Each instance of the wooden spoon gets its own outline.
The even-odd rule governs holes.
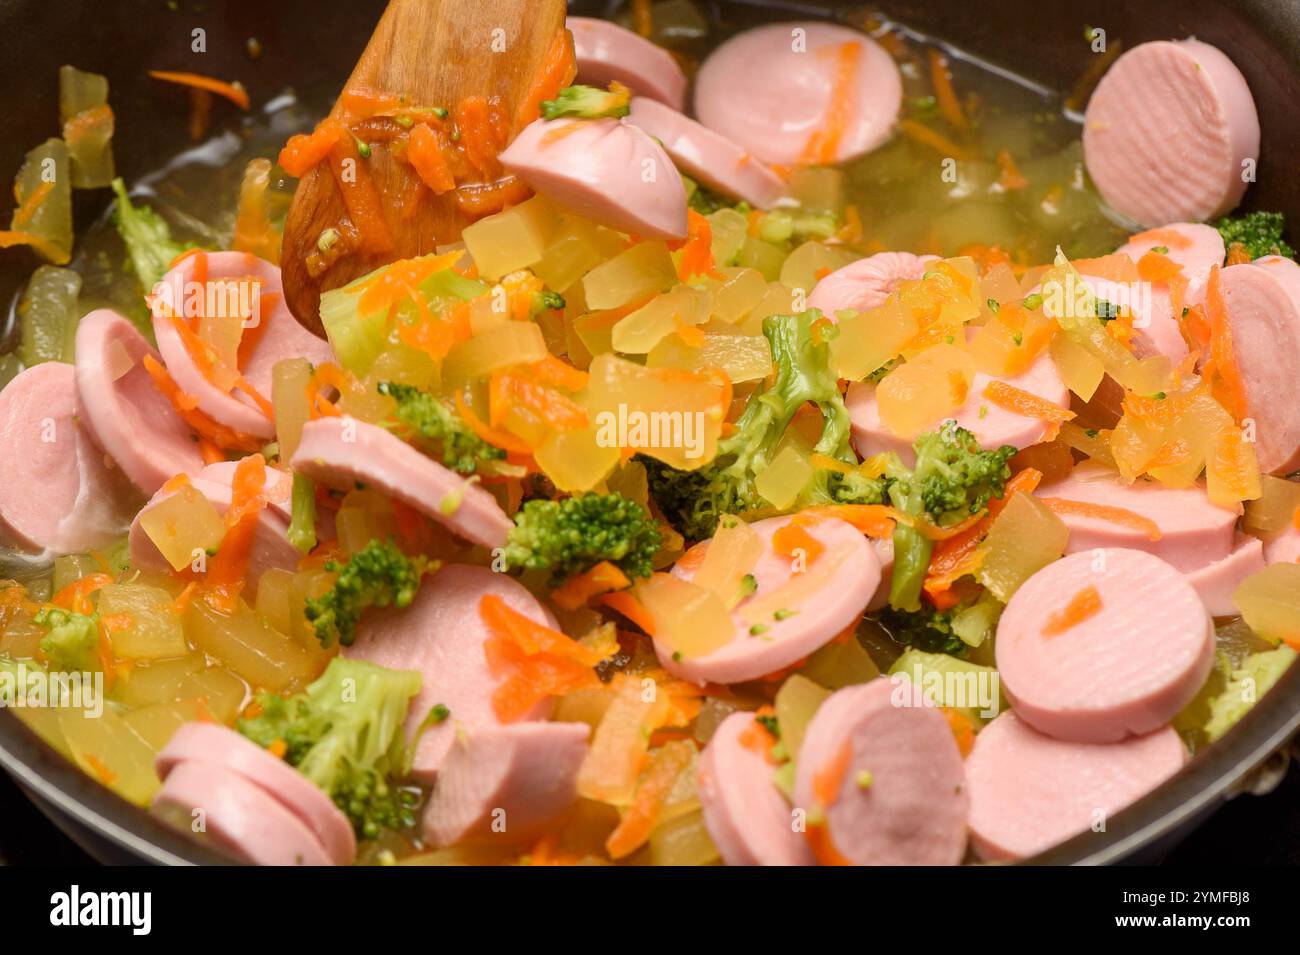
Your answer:
[[[455,137],[455,108],[468,97],[484,97],[508,118],[510,139],[530,117],[520,116],[520,106],[538,79],[555,43],[571,41],[563,33],[566,9],[565,0],[391,0],[343,90],[400,96],[402,106],[449,109],[453,114],[442,124],[448,136]],[[384,249],[357,243],[344,199],[341,165],[328,158],[301,178],[285,223],[280,263],[286,302],[300,324],[323,336],[319,307],[321,292],[340,286],[391,261],[433,252],[436,246],[457,241],[472,217],[463,210],[469,184],[438,196],[423,186],[409,163],[397,159],[390,146],[405,138],[407,118],[400,115],[358,120],[354,101],[350,111],[346,92],[336,102],[330,116],[350,126],[363,146],[347,145],[377,193],[390,240]],[[338,230],[341,254],[316,275],[309,274],[308,257],[317,252],[314,271],[324,264],[317,244],[327,230]]]

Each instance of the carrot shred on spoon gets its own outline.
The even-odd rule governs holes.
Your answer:
[[[250,109],[250,101],[247,91],[237,82],[227,82],[199,74],[184,72],[149,70],[149,75],[156,79],[214,93],[227,99],[245,111]]]
[[[1062,634],[1101,612],[1103,605],[1101,597],[1095,586],[1090,585],[1081,589],[1073,595],[1064,607],[1050,614],[1042,629],[1042,635],[1050,637]]]
[[[566,28],[561,27],[551,45],[538,75],[520,102],[515,123],[516,131],[539,118],[541,105],[544,100],[554,99],[562,88],[570,85],[576,73],[576,63],[571,35]]]

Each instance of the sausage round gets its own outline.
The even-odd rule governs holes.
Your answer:
[[[1087,105],[1082,143],[1088,172],[1107,203],[1125,217],[1145,226],[1203,220],[1225,213],[1239,202],[1247,186],[1244,163],[1258,157],[1260,131],[1255,105],[1245,79],[1227,56],[1213,46],[1192,39],[1142,43],[1120,56],[1103,77]]]
[[[862,614],[880,582],[881,570],[876,553],[860,532],[839,519],[826,519],[807,528],[825,550],[801,572],[794,571],[792,557],[777,553],[771,543],[774,534],[794,518],[779,517],[755,521],[751,526],[766,548],[751,572],[758,582],[755,594],[742,600],[732,611],[734,631],[730,642],[700,657],[674,659],[674,650],[664,639],[655,639],[655,650],[663,666],[673,676],[696,683],[734,683],[754,679],[795,664],[834,638]],[[795,612],[778,621],[769,612],[755,617],[757,607],[767,607],[784,586],[798,587],[800,574],[824,576],[824,585],[813,599],[778,608]],[[695,567],[676,567],[672,573],[686,581],[694,577]],[[755,626],[763,628],[761,633],[750,634]]]
[[[578,82],[605,88],[613,81],[621,82],[638,95],[651,98],[679,111],[683,109],[687,79],[678,63],[668,51],[634,32],[607,20],[570,15],[565,22],[573,37]]]
[[[499,157],[503,167],[564,209],[616,230],[650,239],[678,239],[688,235],[686,188],[664,149],[641,128],[612,119],[566,119],[538,120],[523,129]]]
[[[790,22],[765,25],[741,33],[719,46],[706,60],[696,76],[695,111],[701,122],[737,143],[762,160],[773,164],[839,163],[874,150],[890,137],[903,97],[900,72],[891,57],[879,44],[853,29],[821,22]]]
[[[489,492],[435,462],[381,427],[347,417],[327,417],[306,423],[291,462],[292,469],[326,485],[350,491],[358,482],[372,486],[441,523],[465,539],[488,548],[502,547],[513,524]]]
[[[1201,689],[1214,661],[1214,634],[1212,620],[1196,591],[1174,567],[1144,551],[1107,548],[1063,557],[1034,574],[1013,594],[998,624],[995,656],[1003,687],[1019,718],[1038,730],[1061,740],[1103,743],[1148,733],[1168,723]],[[1073,622],[1066,608],[1089,588],[1093,589],[1101,607]]]
[[[176,766],[188,762],[209,763],[224,771],[242,776],[271,795],[311,830],[336,865],[350,865],[356,855],[356,841],[352,826],[326,793],[286,763],[235,731],[216,723],[192,722],[181,725],[155,759],[155,767],[160,778],[165,781]]]
[[[0,537],[21,549],[46,555],[82,552],[110,544],[127,526],[136,496],[134,490],[94,444],[78,422],[81,414],[73,366],[60,362],[43,362],[23,371],[0,392],[0,502]]]
[[[1265,567],[1264,545],[1259,539],[1239,534],[1234,549],[1226,557],[1185,573],[1185,577],[1196,591],[1212,618],[1234,616],[1240,614],[1231,598],[1237,587],[1247,578]]]
[[[180,830],[193,832],[245,861],[260,865],[332,865],[333,861],[319,840],[302,820],[268,792],[239,773],[230,772],[212,762],[187,760],[173,767],[152,801],[152,811]]]
[[[434,846],[443,847],[467,841],[493,839],[514,842],[535,837],[556,824],[577,800],[576,777],[588,750],[589,727],[586,723],[558,722],[534,722],[476,729],[451,746],[423,816],[423,834]]]
[[[256,323],[245,329],[243,335],[257,337],[240,370],[247,383],[265,398],[270,398],[274,363],[283,359],[305,357],[315,365],[334,360],[329,344],[302,328],[285,304],[279,268],[249,253],[227,251],[189,255],[176,264],[160,281],[171,289],[172,303],[182,303],[201,270],[207,270],[200,287],[205,298],[218,280],[247,283],[248,292],[243,298],[256,307]],[[164,308],[154,309],[153,326],[158,347],[171,377],[183,391],[195,398],[198,408],[223,425],[256,437],[271,438],[275,433],[274,422],[242,391],[225,392],[206,377],[190,355],[181,336]],[[250,316],[229,316],[248,321]],[[175,304],[172,310],[184,315]],[[214,302],[224,297],[213,294]]]
[[[938,257],[931,255],[918,256],[907,252],[882,252],[863,258],[827,275],[817,283],[807,301],[808,308],[818,308],[828,319],[835,321],[839,311],[846,310],[864,312],[882,305],[903,281],[921,279],[929,262],[937,261]]]
[[[510,576],[477,566],[448,564],[424,580],[414,601],[405,609],[387,608],[367,613],[359,622],[355,643],[342,651],[346,657],[360,659],[393,669],[420,671],[424,677],[421,692],[410,704],[406,726],[408,738],[413,735],[435,705],[442,704],[450,710],[448,719],[425,729],[419,738],[413,762],[413,778],[429,784],[447,760],[457,735],[502,725],[493,711],[492,696],[505,677],[490,671],[483,645],[491,633],[480,615],[480,601],[486,595],[498,595],[509,607],[549,627],[556,624],[532,594]],[[545,701],[524,716],[526,720],[546,719],[552,706]]]
[[[1094,826],[1117,813],[1173,776],[1186,761],[1187,753],[1176,732],[1168,727],[1120,742],[1104,744],[1060,741],[1033,730],[1013,711],[1005,711],[979,733],[965,767],[970,793],[970,836],[975,851],[985,860],[1015,860],[1031,856]]]
[[[158,360],[158,355],[129,321],[111,310],[101,309],[87,314],[79,323],[75,339],[77,387],[84,418],[96,443],[111,457],[126,476],[146,495],[152,494],[169,479],[179,473],[196,474],[204,464],[191,431],[156,387],[142,363],[146,355]]]
[[[810,834],[820,822],[829,841],[820,860],[862,865],[957,865],[965,854],[969,800],[962,757],[946,718],[909,679],[883,678],[837,691],[821,705],[806,729],[796,770],[795,805],[807,810]]]
[[[1214,227],[1199,223],[1178,222],[1130,236],[1129,241],[1115,251],[1128,255],[1135,264],[1147,253],[1155,249],[1165,249],[1164,254],[1181,267],[1188,286],[1185,292],[1183,304],[1187,306],[1198,304],[1204,300],[1205,287],[1212,267],[1223,264],[1226,251],[1222,235]]]
[[[773,783],[774,766],[763,755],[745,744],[744,735],[753,729],[755,718],[751,712],[732,713],[719,725],[699,758],[697,783],[705,825],[724,862],[732,866],[780,866],[813,865],[816,861],[805,838],[795,830],[791,806]]]
[[[785,193],[785,182],[767,165],[730,140],[655,100],[639,97],[633,99],[626,123],[639,127],[659,141],[676,166],[698,181],[723,194],[743,200],[760,209],[770,209]]]

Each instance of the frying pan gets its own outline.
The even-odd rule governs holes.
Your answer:
[[[0,0],[0,171],[17,170],[26,149],[57,132],[57,69],[64,62],[108,76],[117,123],[114,147],[119,171],[130,183],[187,146],[184,97],[145,76],[147,68],[194,68],[190,31],[206,30],[205,74],[242,78],[257,104],[286,89],[336,91],[359,54],[384,5],[383,0],[351,0],[347,4],[308,0],[181,0],[170,7],[162,0]],[[1248,190],[1244,207],[1284,211],[1291,222],[1300,222],[1300,182],[1289,170],[1300,145],[1300,0],[1090,0],[1086,5],[1066,0],[879,0],[873,6],[887,17],[1049,87],[1067,91],[1089,64],[1089,48],[1081,39],[1085,25],[1105,28],[1110,42],[1120,38],[1127,47],[1149,40],[1195,36],[1223,49],[1245,74],[1261,111],[1262,143],[1257,182]],[[1295,667],[1223,740],[1199,753],[1178,776],[1110,821],[1105,832],[1083,834],[1030,861],[1050,864],[1154,861],[1231,796],[1249,787],[1267,762],[1275,765],[1300,724],[1300,667]],[[54,822],[102,862],[213,864],[229,860],[173,831],[108,791],[45,745],[17,719],[0,716],[0,762]],[[698,4],[725,30],[791,17],[818,17],[861,7],[857,2],[702,2]],[[14,303],[36,262],[26,251],[10,251],[0,257],[0,302]],[[104,212],[107,190],[75,194],[75,218],[79,232]],[[621,3],[570,3],[573,13],[611,15]],[[13,305],[0,325],[0,346],[13,345]],[[244,51],[248,37],[260,39],[264,54],[252,62]]]

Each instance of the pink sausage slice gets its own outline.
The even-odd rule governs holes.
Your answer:
[[[429,516],[467,540],[489,548],[502,547],[513,524],[490,493],[439,464],[379,426],[346,417],[328,417],[306,423],[291,463],[293,470],[340,490],[352,490],[358,482],[371,486]]]
[[[1234,357],[1242,376],[1247,416],[1256,423],[1256,453],[1261,470],[1282,475],[1300,467],[1300,405],[1290,398],[1300,377],[1300,265],[1273,255],[1253,263],[1230,266],[1220,271],[1220,286],[1231,334]]]
[[[97,444],[112,457],[124,474],[146,495],[154,493],[165,482],[178,473],[196,474],[204,465],[193,434],[154,384],[142,362],[147,355],[158,361],[158,355],[129,321],[107,308],[88,313],[79,323],[76,335],[76,382],[86,423]]]
[[[785,182],[768,166],[728,139],[655,100],[639,97],[633,99],[626,123],[639,127],[659,141],[678,168],[718,192],[743,200],[760,209],[770,209],[785,193]]]
[[[1188,306],[1198,304],[1204,300],[1205,287],[1212,267],[1216,265],[1222,266],[1226,252],[1222,235],[1214,227],[1199,223],[1180,222],[1131,236],[1128,242],[1117,249],[1118,253],[1126,254],[1136,263],[1147,253],[1157,249],[1166,249],[1165,255],[1181,267],[1188,284],[1183,305]]]
[[[761,754],[743,743],[742,738],[754,725],[754,714],[740,711],[727,717],[718,727],[700,756],[697,783],[706,827],[724,862],[732,866],[780,866],[813,865],[816,861],[804,837],[795,831],[791,807],[773,783],[774,767]]]
[[[270,505],[259,510],[257,530],[250,558],[247,577],[250,598],[256,595],[256,587],[264,571],[275,568],[294,571],[302,555],[287,541],[288,521]],[[142,526],[141,517],[172,494],[161,489],[141,510],[131,525],[128,539],[132,564],[145,572],[167,573],[172,569]],[[230,481],[234,470],[215,464],[207,467],[191,480],[192,484],[223,516],[230,505],[232,493]],[[266,492],[270,500],[281,493],[284,485],[291,483],[283,472],[267,467]]]
[[[235,731],[215,723],[193,722],[182,725],[158,754],[155,764],[159,777],[165,781],[176,766],[189,762],[209,763],[223,771],[243,777],[269,794],[307,826],[327,852],[334,864],[351,865],[356,853],[356,840],[351,824],[326,793],[286,763]]]
[[[920,256],[905,252],[882,252],[865,258],[832,272],[817,283],[807,301],[808,308],[818,308],[829,320],[836,320],[838,311],[846,310],[864,312],[882,305],[903,281],[921,279],[929,262],[937,261],[938,257],[930,255]]]
[[[259,336],[241,371],[246,381],[265,398],[270,399],[273,365],[284,358],[305,357],[315,365],[334,360],[329,344],[304,329],[294,318],[284,301],[279,268],[249,253],[228,251],[187,256],[160,280],[171,289],[171,302],[184,302],[194,282],[201,256],[206,262],[205,298],[218,279],[240,284],[233,287],[248,289],[240,300],[256,307],[256,317],[238,317],[258,324],[244,329],[244,336]],[[275,436],[274,424],[256,405],[251,398],[237,389],[227,394],[205,377],[190,356],[171,318],[160,308],[154,311],[153,326],[159,349],[169,373],[181,389],[195,398],[199,408],[217,421],[246,434],[267,438]],[[214,303],[225,298],[212,292]]]
[[[835,852],[851,863],[861,865],[959,865],[966,851],[969,798],[961,754],[946,719],[908,679],[879,679],[837,691],[822,704],[807,728],[798,759],[794,803],[808,812],[810,828],[821,814]],[[828,807],[818,804],[818,793],[829,776],[836,797]]]
[[[1239,202],[1247,184],[1243,175],[1243,161],[1258,157],[1260,130],[1255,104],[1241,71],[1220,51],[1206,43],[1191,40],[1146,42],[1124,53],[1107,71],[1091,98],[1086,111],[1083,144],[1087,170],[1108,204],[1124,216],[1145,226],[1207,219],[1227,212]]]
[[[687,233],[687,202],[684,184],[664,149],[641,128],[612,119],[585,120],[567,119],[538,120],[523,129],[499,158],[504,168],[565,210],[623,232],[653,239],[683,238]]]
[[[1264,544],[1258,539],[1239,534],[1235,547],[1227,557],[1186,573],[1185,577],[1197,592],[1210,615],[1214,617],[1236,616],[1239,612],[1232,600],[1232,594],[1245,579],[1265,567]]]
[[[319,866],[332,865],[333,861],[311,829],[293,812],[262,787],[245,776],[208,761],[187,760],[172,767],[151,805],[152,812],[180,830],[192,833],[247,862],[260,865],[296,865]]]
[[[1233,550],[1237,512],[1210,503],[1202,484],[1186,488],[1172,488],[1155,481],[1140,480],[1125,486],[1115,472],[1095,463],[1086,462],[1077,465],[1065,479],[1039,486],[1037,496],[1125,509],[1153,521],[1161,533],[1159,540],[1152,541],[1148,533],[1140,529],[1100,518],[1064,513],[1059,515],[1070,531],[1067,553],[1087,552],[1097,548],[1120,547],[1143,550],[1161,558],[1181,571],[1190,572],[1226,558]]]
[[[512,608],[549,627],[555,622],[525,587],[506,575],[476,566],[450,564],[424,581],[413,603],[405,609],[390,608],[369,613],[359,623],[356,642],[343,650],[344,655],[390,668],[422,672],[424,680],[421,692],[411,703],[406,728],[410,738],[436,704],[443,704],[451,713],[446,720],[425,730],[419,739],[412,774],[419,782],[430,783],[446,761],[458,735],[501,725],[492,707],[492,695],[506,676],[492,673],[483,649],[490,632],[480,616],[479,603],[484,596],[497,595]],[[544,702],[524,717],[529,720],[546,719],[551,707]]]
[[[683,109],[687,79],[678,63],[668,51],[632,31],[606,20],[585,17],[569,16],[565,23],[573,35],[578,83],[604,87],[615,81],[623,83],[638,95],[651,98],[679,111]]]
[[[999,621],[995,652],[1003,688],[1020,718],[1038,730],[1062,741],[1105,743],[1148,733],[1168,723],[1200,690],[1214,661],[1214,633],[1211,619],[1195,590],[1175,568],[1150,554],[1132,549],[1109,548],[1067,556],[1037,572],[1015,592]],[[1095,588],[1101,608],[1070,626],[1054,622],[1085,588]]]
[[[691,658],[674,659],[674,649],[662,639],[655,640],[656,653],[666,670],[676,677],[696,683],[736,683],[757,678],[795,664],[834,638],[862,614],[880,582],[881,572],[878,557],[861,533],[843,521],[830,518],[807,529],[825,549],[803,572],[825,580],[814,599],[795,599],[777,609],[795,611],[779,621],[770,613],[753,619],[754,607],[764,606],[783,588],[800,586],[790,557],[776,552],[771,546],[772,536],[792,518],[778,517],[758,521],[750,525],[767,547],[751,572],[757,581],[757,592],[741,601],[732,612],[734,631],[730,642],[704,655]],[[695,569],[674,568],[673,574],[687,581],[693,577]],[[756,626],[762,631],[751,634]]]
[[[1059,741],[1035,731],[1014,712],[1006,710],[980,732],[965,767],[970,793],[970,831],[972,845],[982,859],[1011,861],[1029,857],[1105,821],[1173,776],[1185,764],[1188,754],[1174,729],[1167,727],[1119,742],[1104,744]]]
[[[1264,559],[1267,564],[1284,562],[1291,563],[1300,562],[1300,530],[1293,526],[1289,526],[1280,533],[1263,542]]]
[[[587,753],[590,728],[586,723],[538,722],[485,728],[469,733],[466,739],[453,744],[439,775],[423,817],[423,834],[434,846],[443,847],[467,841],[497,839],[513,842],[536,837],[557,823],[575,802],[577,773]]]
[[[1042,420],[1019,415],[987,401],[983,391],[993,380],[1000,380],[1064,408],[1069,406],[1069,393],[1048,353],[1044,352],[1019,376],[997,379],[982,372],[975,374],[965,403],[947,416],[972,433],[982,448],[991,449],[1006,445],[1024,448],[1042,441],[1051,426]],[[911,437],[893,434],[881,421],[875,393],[876,386],[868,382],[853,382],[847,390],[845,398],[852,422],[852,441],[860,456],[865,457],[887,451],[895,451],[907,466],[915,461]],[[937,428],[942,422],[936,421],[931,428]]]
[[[889,54],[877,43],[853,29],[821,22],[775,23],[745,31],[722,44],[706,60],[696,76],[695,103],[697,117],[706,126],[731,139],[762,160],[773,164],[839,163],[874,150],[889,138],[901,107],[902,87],[900,72]]]
[[[78,421],[81,414],[73,366],[60,362],[44,362],[23,371],[0,392],[0,496],[0,538],[23,550],[49,555],[82,552],[110,544],[126,527],[137,498],[134,490],[91,441]]]

